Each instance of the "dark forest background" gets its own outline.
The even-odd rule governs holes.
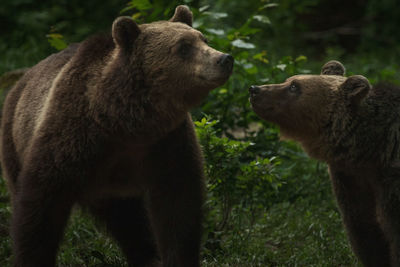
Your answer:
[[[70,43],[82,41],[91,34],[109,31],[113,20],[120,15],[131,16],[140,23],[170,18],[177,4],[186,4],[193,10],[195,20],[194,26],[206,35],[212,47],[231,54],[236,58],[234,73],[225,85],[212,91],[202,106],[192,112],[198,136],[205,155],[208,193],[204,226],[202,266],[358,266],[346,238],[331,188],[325,165],[307,157],[296,143],[279,140],[279,129],[259,119],[251,110],[248,100],[247,88],[252,84],[277,83],[292,75],[302,73],[318,73],[325,62],[332,59],[340,60],[347,67],[347,75],[358,74],[364,75],[373,83],[384,81],[400,84],[400,10],[396,0],[356,0],[352,1],[304,0],[251,0],[243,1],[221,0],[187,0],[183,1],[147,0],[80,1],[76,0],[3,0],[0,9],[0,75],[13,70],[32,66],[50,54],[62,49]],[[61,266],[126,266],[125,260],[116,245],[89,216],[77,209],[70,221],[58,259]],[[0,266],[8,266],[12,257],[8,230],[10,207],[4,180],[0,178]],[[0,88],[8,87],[0,79]]]

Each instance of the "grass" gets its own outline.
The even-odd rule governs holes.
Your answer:
[[[280,191],[276,202],[270,208],[262,210],[254,224],[242,223],[240,225],[239,221],[252,216],[244,211],[239,212],[221,243],[222,250],[218,251],[209,251],[205,248],[203,260],[204,266],[268,266],[272,267],[285,266],[355,266],[360,266],[350,248],[331,188],[325,165],[321,166],[315,161],[305,158],[303,164],[295,167],[294,172],[303,173],[305,168],[309,173],[296,177],[292,175]]]
[[[262,211],[252,225],[241,223],[249,215],[244,212],[239,212],[235,215],[227,232],[221,241],[221,249],[215,250],[203,249],[202,266],[217,267],[230,266],[272,266],[359,266],[349,247],[333,197],[330,192],[329,183],[323,183],[324,188],[320,188],[321,192],[328,192],[321,198],[318,193],[300,197],[293,201],[286,201],[275,203],[269,208]],[[89,217],[78,209],[75,209],[68,225],[58,257],[58,265],[63,266],[127,266],[124,258],[115,242],[105,235],[104,231]],[[11,250],[10,240],[6,231],[10,215],[10,207],[8,202],[1,201],[0,206],[0,266],[9,266]],[[6,195],[4,181],[0,179],[0,196],[3,200]]]
[[[352,254],[348,245],[338,213],[330,201],[326,201],[320,205],[312,205],[306,200],[300,200],[295,203],[280,203],[273,206],[270,210],[266,212],[264,218],[260,219],[252,230],[246,229],[242,229],[252,231],[250,238],[244,242],[239,244],[236,248],[205,259],[205,266],[314,266],[358,266],[357,261]]]

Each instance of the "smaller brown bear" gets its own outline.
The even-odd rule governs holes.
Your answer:
[[[79,204],[106,225],[109,232],[119,244],[130,266],[153,266],[161,262],[162,266],[179,267],[194,267],[199,266],[204,181],[202,156],[188,111],[203,100],[211,90],[225,83],[232,72],[233,57],[211,48],[202,33],[192,28],[192,12],[185,6],[178,6],[171,20],[138,25],[129,17],[116,18],[110,35],[95,36],[48,57],[30,69],[9,92],[3,108],[1,146],[1,163],[12,200],[11,234],[13,242],[14,266],[50,267],[55,265],[57,251],[73,205]]]
[[[251,97],[250,101],[255,112],[262,118],[280,126],[282,136],[299,142],[310,156],[328,163],[332,184],[353,251],[365,266],[378,267],[390,266],[395,267],[400,266],[400,98],[400,88],[389,84],[379,84],[373,87],[365,77],[358,75],[344,77],[345,70],[341,62],[331,61],[324,65],[320,75],[299,75],[288,78],[284,83],[258,86],[253,86],[249,89]]]

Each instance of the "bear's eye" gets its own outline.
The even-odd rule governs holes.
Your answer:
[[[293,93],[297,93],[299,89],[297,85],[293,83],[289,86],[289,92]]]
[[[180,46],[179,51],[180,55],[184,56],[184,57],[188,55],[189,55],[189,54],[191,51],[191,44],[187,43],[184,43]]]

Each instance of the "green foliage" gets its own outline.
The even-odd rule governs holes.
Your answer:
[[[101,226],[97,226],[95,222],[80,210],[75,210],[73,214],[65,234],[63,245],[61,246],[57,261],[60,266],[105,266],[112,267],[127,266],[125,259],[122,254],[116,243],[107,236]]]
[[[8,228],[10,215],[10,211],[9,198],[6,189],[5,181],[2,179],[0,179],[0,266],[7,266],[11,253],[11,244],[9,238],[9,233]]]
[[[206,117],[194,123],[206,160],[205,171],[208,177],[206,210],[208,215],[205,224],[204,240],[205,239],[203,265],[208,266],[329,266],[333,263],[346,266],[356,266],[357,262],[351,254],[332,195],[326,166],[315,161],[311,161],[294,142],[280,143],[276,138],[276,129],[260,130],[258,136],[252,139],[262,138],[264,141],[253,142],[240,140],[233,140],[220,136],[219,122]]]
[[[217,137],[215,128],[218,123],[204,118],[201,121],[195,122],[199,139],[202,146],[205,158],[207,163],[205,169],[206,174],[208,178],[207,188],[208,196],[207,206],[208,214],[206,228],[208,232],[205,233],[207,242],[206,247],[212,250],[221,249],[221,241],[227,238],[230,238],[234,231],[243,227],[248,224],[253,225],[256,218],[264,208],[270,206],[272,197],[276,194],[278,189],[282,184],[276,169],[280,162],[275,157],[260,159],[248,148],[254,144],[249,142],[232,140],[225,137]],[[237,220],[237,218],[248,218],[244,220]],[[244,236],[249,236],[246,232]]]
[[[66,48],[68,46],[66,42],[64,40],[62,34],[52,33],[47,35],[48,39],[48,41],[52,47],[53,47],[58,50],[62,50]]]
[[[60,0],[56,1],[46,0],[39,1],[33,0],[4,0],[0,8],[0,23],[3,27],[0,33],[0,52],[1,56],[0,65],[0,74],[6,71],[12,70],[23,67],[28,67],[33,65],[53,52],[58,51],[46,41],[48,33],[61,33],[64,37],[65,43],[77,42],[81,41],[89,35],[99,31],[103,31],[109,29],[114,18],[118,16],[121,9],[128,0],[103,1],[99,6],[99,2],[94,0]]]
[[[152,4],[149,0],[132,0],[126,5],[128,6],[120,11],[124,14],[127,13],[133,13],[131,17],[140,23],[145,22],[151,22],[157,20],[161,18],[165,18],[172,13],[180,1],[157,1],[159,5],[163,6],[163,8],[154,8],[157,6]]]

